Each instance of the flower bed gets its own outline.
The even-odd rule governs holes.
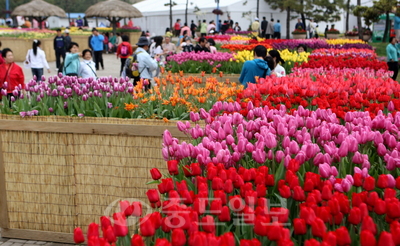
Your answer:
[[[24,117],[37,115],[48,116],[46,115],[75,116],[133,118],[160,119],[188,119],[190,111],[197,111],[201,108],[210,108],[212,104],[219,100],[233,101],[242,87],[235,83],[221,83],[215,78],[203,79],[190,77],[184,78],[170,74],[165,78],[157,81],[158,85],[147,93],[142,90],[142,82],[134,87],[131,81],[124,79],[110,78],[102,78],[98,80],[86,79],[78,79],[74,77],[50,77],[48,81],[39,85],[32,81],[26,86],[27,95],[21,94],[20,99],[16,100],[12,96],[10,101],[15,101],[10,109],[7,97],[3,97],[3,103],[0,107],[1,114],[18,114]],[[16,88],[12,93],[16,96],[20,93],[20,88]],[[4,88],[2,94],[7,93]]]
[[[41,39],[54,37],[56,33],[55,31],[44,29],[31,29],[26,28],[22,29],[18,28],[0,28],[0,37],[11,37],[25,39]]]
[[[247,102],[251,101],[255,106],[266,106],[279,109],[282,104],[286,106],[288,112],[292,112],[296,109],[301,106],[309,110],[324,109],[328,109],[344,120],[346,112],[353,111],[361,111],[369,112],[372,119],[382,110],[395,112],[400,110],[400,85],[389,77],[391,73],[386,70],[380,70],[376,71],[366,68],[349,69],[329,68],[311,69],[295,68],[292,74],[286,77],[278,78],[267,77],[266,79],[260,79],[260,84],[250,84],[237,98],[238,102],[244,103],[240,112],[246,116],[248,112],[247,107]]]
[[[396,195],[400,186],[395,173],[398,141],[397,137],[399,122],[392,120],[399,118],[400,114],[385,116],[381,114],[372,120],[366,112],[348,112],[344,124],[329,110],[310,111],[300,108],[288,116],[284,107],[280,109],[258,108],[248,104],[246,117],[236,112],[238,105],[231,103],[216,103],[209,112],[203,111],[199,114],[192,114],[191,123],[178,123],[178,128],[193,138],[194,144],[188,144],[172,137],[168,131],[164,132],[163,155],[167,162],[168,174],[164,176],[156,169],[150,170],[154,183],[158,183],[158,189],[149,189],[146,193],[151,207],[155,209],[144,214],[142,208],[147,203],[120,201],[120,211],[113,214],[112,219],[102,216],[100,225],[93,223],[88,226],[87,236],[89,245],[104,241],[111,244],[116,242],[120,245],[204,245],[210,241],[227,245],[266,245],[272,243],[279,245],[318,245],[322,242],[334,245],[372,245],[398,241],[400,203]],[[85,239],[80,228],[75,228],[75,243],[83,243]],[[129,232],[127,217],[138,222],[138,230]],[[207,123],[204,128],[197,125],[201,118]],[[99,226],[103,232],[103,238],[99,233]],[[229,113],[220,116],[223,111]]]

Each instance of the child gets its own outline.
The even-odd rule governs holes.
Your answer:
[[[80,53],[79,55],[79,45],[75,42],[71,42],[71,43],[68,49],[69,52],[66,54],[66,58],[63,67],[63,75],[70,76],[78,76],[78,72],[80,67],[80,63],[79,58],[81,55]]]
[[[82,53],[83,61],[80,62],[80,66],[78,76],[84,78],[90,78],[97,79],[97,75],[95,71],[95,64],[92,60],[92,54],[91,50],[87,49],[84,49]]]

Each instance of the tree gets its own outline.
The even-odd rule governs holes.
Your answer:
[[[173,20],[172,7],[178,4],[176,4],[176,3],[171,0],[169,1],[170,2],[163,5],[165,6],[169,6],[170,10],[170,26],[172,32],[173,29]]]
[[[296,9],[296,5],[298,5],[298,1],[294,0],[280,0],[276,1],[272,0],[266,0],[266,1],[271,7],[273,10],[279,9],[281,12],[286,11],[287,15],[286,20],[286,38],[289,38],[290,36],[290,28],[291,12],[294,10],[292,9]]]
[[[188,24],[189,26],[187,17],[188,13],[188,6],[189,0],[186,0],[185,16],[185,23],[187,23],[187,26]]]
[[[368,7],[362,6],[360,5],[355,8],[353,12],[355,16],[357,16],[360,20],[359,24],[358,22],[359,28],[359,37],[362,38],[361,19],[361,17],[364,18],[364,21],[367,26],[369,26],[373,23],[378,21],[380,15],[384,14],[386,15],[385,26],[384,36],[383,37],[382,42],[387,42],[388,36],[389,38],[390,26],[390,18],[389,14],[393,9],[393,7],[397,5],[397,0],[381,0],[377,1],[373,1],[373,5],[372,7]]]
[[[321,21],[330,22],[340,20],[341,9],[344,5],[344,0],[287,0],[265,0],[271,7],[273,9],[279,9],[282,11],[287,10],[287,37],[289,37],[290,29],[290,21],[291,17],[290,12],[296,12],[301,18],[306,27],[306,18],[313,19],[317,22]],[[298,18],[295,15],[294,18]]]

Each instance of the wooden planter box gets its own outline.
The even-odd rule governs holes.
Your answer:
[[[358,39],[358,36],[345,36],[346,39]]]
[[[214,74],[205,74],[204,78],[204,82],[207,77],[213,77],[217,78],[217,80],[221,82],[225,82],[228,78],[230,82],[238,82],[239,84],[239,80],[240,74],[224,74],[222,78],[218,75],[220,74],[218,73]],[[186,77],[190,76],[194,77],[198,77],[198,78],[202,77],[200,73],[194,73],[196,74],[188,73],[184,73],[185,78]],[[160,74],[159,78],[165,78],[167,74],[167,72],[163,74]],[[179,73],[175,73],[172,75],[176,76],[180,76]]]
[[[339,34],[329,34],[328,32],[327,37],[327,39],[338,39],[339,38]]]
[[[303,34],[292,34],[292,38],[295,39],[306,39],[307,34],[305,33]]]
[[[166,174],[166,166],[161,153],[163,131],[168,128],[175,137],[186,139],[184,135],[178,131],[175,122],[166,123],[154,120],[134,120],[110,118],[33,117],[23,118],[19,116],[0,115],[0,224],[2,237],[56,242],[73,243],[73,229],[78,226],[85,231],[91,222],[98,222],[101,215],[109,215],[118,210],[118,202],[123,199],[138,199],[148,204],[145,192],[154,186],[145,184],[151,180],[149,169],[156,167]]]
[[[32,49],[32,44],[34,39],[27,39],[8,37],[2,37],[1,39],[2,45],[2,49],[6,48],[10,48],[13,52],[15,62],[21,62],[25,61],[26,56],[29,49]],[[43,39],[40,39],[41,43],[41,47],[44,51],[46,55],[47,61],[52,62],[50,61],[55,61],[55,56],[53,38],[47,38]]]
[[[363,41],[364,41],[368,42],[371,38],[371,35],[363,35]]]

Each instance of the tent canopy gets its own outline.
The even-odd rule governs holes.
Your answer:
[[[65,17],[66,15],[65,11],[59,7],[46,2],[42,0],[32,0],[31,2],[19,6],[10,14],[13,16],[20,16],[37,17],[39,18],[53,16]]]
[[[89,7],[85,12],[86,17],[106,17],[110,19],[115,18],[136,18],[143,17],[142,13],[136,8],[130,4],[127,3],[119,0],[106,0],[108,1],[103,1]]]
[[[164,4],[169,4],[170,0],[146,0],[141,2],[140,2],[133,5],[142,12],[150,12],[169,11],[169,5]],[[201,12],[204,9],[215,9],[217,6],[215,0],[204,0],[196,2],[197,1],[190,0],[188,6],[188,10],[192,12],[194,11],[196,6]],[[177,5],[173,6],[173,11],[180,10],[186,10],[186,0],[173,0]],[[227,7],[235,3],[244,2],[241,0],[219,0],[219,8]]]

